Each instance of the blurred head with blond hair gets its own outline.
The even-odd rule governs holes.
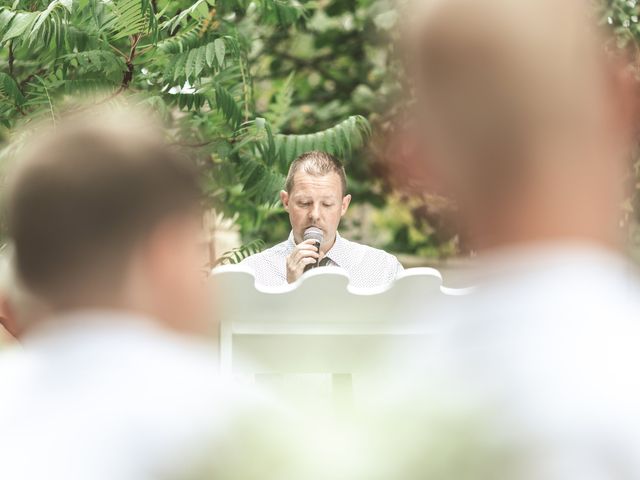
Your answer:
[[[432,349],[404,362],[412,386],[420,376],[432,403],[462,420],[467,411],[482,419],[481,444],[498,447],[515,461],[501,467],[505,478],[529,479],[637,478],[640,471],[640,381],[634,367],[640,362],[636,339],[640,336],[640,284],[636,267],[621,253],[620,206],[625,195],[623,184],[628,174],[633,121],[632,80],[604,48],[604,37],[596,29],[587,0],[443,0],[416,2],[408,39],[409,67],[416,97],[415,111],[425,147],[424,167],[456,201],[471,244],[480,251],[475,267],[479,289],[441,307],[442,333]],[[435,317],[432,310],[419,313],[422,321]],[[453,465],[461,464],[468,457],[456,457]]]
[[[10,175],[7,199],[7,224],[15,249],[16,277],[54,313],[91,309],[128,310],[154,318],[168,326],[186,328],[204,312],[205,298],[199,270],[203,264],[200,244],[199,191],[195,165],[165,143],[162,126],[139,112],[113,107],[81,110],[64,116],[54,127],[40,129],[16,160],[14,172]]]
[[[10,293],[10,305],[17,307],[20,346],[0,353],[0,449],[4,454],[0,469],[1,478],[127,479],[168,478],[190,466],[209,440],[224,438],[229,420],[252,400],[252,393],[238,388],[219,375],[215,346],[193,334],[204,333],[208,316],[208,289],[202,275],[204,249],[201,240],[200,191],[195,163],[165,143],[163,126],[141,112],[104,105],[98,107],[85,105],[56,117],[56,125],[38,127],[15,159],[6,194],[6,223],[13,250],[7,285],[28,294],[27,302]]]
[[[458,202],[472,245],[479,249],[507,244],[566,237],[587,239],[616,248],[620,241],[617,225],[631,138],[630,78],[605,53],[603,36],[593,26],[597,21],[590,17],[592,5],[584,0],[551,1],[499,0],[433,0],[411,2],[414,13],[408,21],[407,51],[409,68],[416,98],[415,111],[426,156],[424,166],[439,185]]]

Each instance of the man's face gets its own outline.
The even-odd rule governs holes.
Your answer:
[[[342,217],[346,212],[351,200],[351,195],[343,196],[341,180],[338,174],[333,172],[323,176],[314,176],[300,169],[294,176],[293,188],[291,192],[281,191],[281,199],[285,209],[289,214],[295,241],[299,244],[303,239],[304,231],[310,227],[316,227],[322,230],[324,235],[324,246],[329,247],[333,244],[338,226]]]

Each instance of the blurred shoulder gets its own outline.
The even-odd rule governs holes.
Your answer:
[[[17,385],[21,382],[27,381],[31,367],[28,357],[19,345],[11,345],[13,346],[3,348],[0,352],[0,378],[2,378],[2,382],[0,382],[0,405],[4,403],[3,400],[8,400],[10,392],[17,390]]]

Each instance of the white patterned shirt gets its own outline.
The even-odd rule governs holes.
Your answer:
[[[350,284],[356,287],[373,287],[391,283],[403,269],[396,257],[382,250],[347,240],[336,233],[336,239],[334,244],[324,257],[323,265],[336,266],[345,270],[349,276]],[[242,263],[253,270],[257,283],[268,286],[278,286],[287,284],[287,275],[286,260],[296,246],[292,232],[289,238],[273,247],[245,259]]]

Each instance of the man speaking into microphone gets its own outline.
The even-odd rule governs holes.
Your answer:
[[[287,240],[271,248],[247,258],[242,263],[253,269],[258,284],[274,286],[295,282],[304,272],[312,268],[327,266],[336,266],[344,269],[349,276],[350,284],[357,287],[371,287],[387,284],[393,281],[402,268],[396,257],[381,250],[350,241],[340,236],[337,230],[341,219],[345,214],[351,201],[351,195],[347,193],[347,182],[344,168],[339,160],[328,153],[315,151],[303,154],[292,162],[287,176],[285,188],[280,194],[281,201],[290,218],[292,230]]]

